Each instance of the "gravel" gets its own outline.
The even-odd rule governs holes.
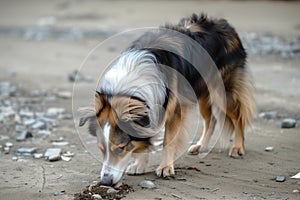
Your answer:
[[[43,145],[45,144],[44,140],[51,138],[56,137],[56,127],[59,126],[59,120],[63,119],[68,120],[73,119],[72,115],[65,113],[66,109],[58,107],[48,107],[44,105],[53,105],[53,101],[57,100],[57,97],[63,99],[67,99],[71,97],[71,93],[67,91],[57,92],[58,91],[34,90],[22,84],[13,84],[7,81],[2,82],[0,81],[0,125],[1,131],[6,134],[0,135],[0,141],[6,142],[5,144],[1,143],[1,151],[5,154],[15,153],[11,158],[13,161],[24,162],[28,162],[32,159],[39,159],[44,157],[49,161],[54,161],[61,160],[62,149],[52,148],[47,149]],[[60,141],[52,144],[50,139],[50,145],[55,146],[65,146],[70,143],[67,141]],[[69,152],[64,156],[64,160],[70,161],[74,155],[73,153]],[[15,145],[11,142],[14,140],[18,142],[16,150],[13,149]],[[42,152],[37,152],[38,148]],[[32,138],[32,140],[27,140],[28,138]],[[67,116],[60,117],[65,114]]]
[[[280,57],[284,59],[296,58],[300,58],[300,37],[296,36],[284,37],[279,36],[270,34],[258,34],[253,32],[249,32],[247,33],[242,33],[241,32],[240,37],[245,48],[248,53],[252,56],[261,57],[269,55],[274,55],[278,57]]]
[[[156,186],[152,181],[148,180],[143,180],[139,183],[139,187],[140,186],[143,188],[148,189],[152,189],[156,188]]]

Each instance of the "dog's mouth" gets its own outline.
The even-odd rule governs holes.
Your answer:
[[[118,170],[120,169],[112,168],[108,169],[104,166],[103,165],[102,170],[100,175],[101,177],[101,181],[100,181],[102,185],[113,186],[114,186],[120,182],[125,173],[126,169],[127,166],[122,169]]]

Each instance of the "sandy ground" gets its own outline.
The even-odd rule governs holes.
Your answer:
[[[25,85],[33,90],[42,89],[53,91],[72,91],[73,83],[67,80],[68,73],[78,68],[90,50],[106,38],[107,34],[94,38],[85,38],[77,40],[60,40],[56,38],[48,38],[39,40],[7,34],[3,30],[22,30],[28,27],[38,27],[42,24],[41,17],[54,16],[57,21],[51,26],[59,30],[78,28],[89,30],[96,29],[104,33],[117,32],[132,28],[157,26],[169,22],[176,22],[182,17],[194,12],[199,13],[203,11],[213,16],[226,18],[241,32],[273,33],[287,37],[300,34],[300,2],[236,1],[153,1],[149,2],[131,1],[8,1],[0,1],[0,80]],[[257,108],[258,112],[273,110],[278,112],[278,117],[271,121],[256,118],[252,130],[246,133],[246,147],[247,153],[244,159],[232,159],[227,156],[227,151],[219,152],[216,147],[207,157],[201,159],[195,156],[183,155],[176,163],[176,178],[168,180],[157,178],[153,172],[140,176],[125,176],[124,181],[136,190],[127,195],[126,199],[264,199],[300,199],[300,194],[292,191],[300,188],[300,180],[289,178],[300,171],[299,143],[300,139],[299,125],[293,129],[280,129],[280,122],[285,116],[300,119],[300,76],[299,59],[285,60],[272,56],[258,58],[250,56],[248,64],[255,80]],[[31,159],[27,162],[16,162],[11,160],[18,147],[35,145],[42,151],[47,147],[52,147],[48,140],[36,145],[32,139],[17,144],[14,139],[16,135],[11,135],[11,141],[15,145],[9,155],[0,154],[0,199],[72,199],[74,194],[94,181],[98,181],[101,163],[94,158],[84,147],[77,134],[72,120],[64,120],[55,132],[55,136],[62,136],[71,144],[62,148],[76,153],[71,162],[49,162]],[[94,72],[106,62],[100,60],[118,54],[108,49],[102,49],[98,58],[90,62],[95,65]],[[65,107],[70,114],[72,110],[72,99],[58,100],[46,106]],[[158,189],[152,190],[141,189],[137,184],[144,179],[153,179]],[[281,184],[273,179],[280,174],[286,176],[287,180]],[[90,93],[94,88],[87,88],[88,83],[81,83],[79,87],[86,88]],[[274,152],[264,152],[266,146],[274,146]],[[201,172],[185,169],[189,167],[201,168]],[[53,192],[65,191],[64,195],[54,196]],[[120,44],[114,44],[118,50],[125,47]],[[11,77],[12,72],[17,75]],[[8,135],[5,131],[1,135]]]

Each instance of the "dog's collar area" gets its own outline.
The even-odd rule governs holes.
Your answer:
[[[141,141],[146,142],[150,144],[150,141],[151,137],[141,138],[130,135],[128,135],[131,141]]]

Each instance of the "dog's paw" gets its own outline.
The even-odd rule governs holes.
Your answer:
[[[241,157],[245,154],[245,150],[243,146],[234,146],[230,149],[229,154],[229,156],[235,158],[243,158]]]
[[[167,166],[162,167],[160,165],[156,170],[156,175],[159,177],[166,177],[175,175],[174,168],[174,166],[172,165],[169,165]]]
[[[188,150],[188,153],[192,155],[196,155],[200,153],[207,152],[207,148],[202,146],[203,145],[197,144],[193,145],[192,144]]]
[[[146,171],[146,165],[144,163],[140,163],[134,162],[134,163],[128,166],[126,170],[126,173],[129,175],[137,175],[144,174]]]

